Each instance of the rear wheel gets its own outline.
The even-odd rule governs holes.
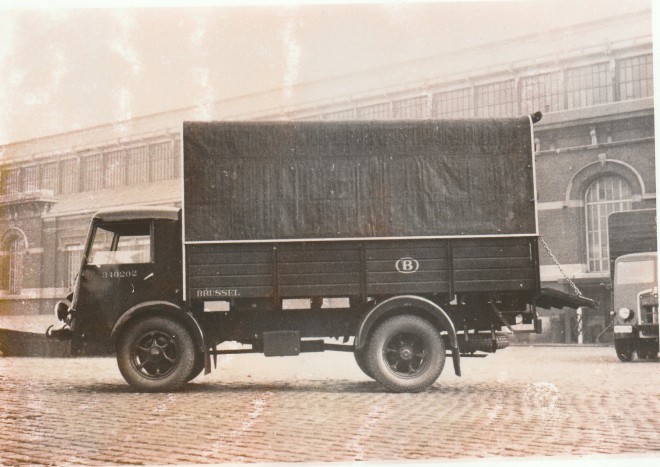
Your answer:
[[[445,347],[440,334],[436,328],[426,320],[414,315],[400,315],[388,319],[378,326],[374,332],[368,344],[367,357],[367,366],[373,374],[373,378],[391,390],[397,392],[418,392],[426,389],[434,383],[442,372],[445,361]]]
[[[152,316],[138,321],[128,327],[120,336],[117,343],[117,360],[120,371],[125,380],[134,388],[140,391],[151,392],[173,391],[179,388],[189,380],[195,368],[196,354],[193,338],[184,326],[174,320],[159,316]]]

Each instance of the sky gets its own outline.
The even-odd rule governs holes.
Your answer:
[[[112,7],[70,8],[51,2],[60,8],[44,8],[42,2],[0,0],[0,144],[18,141],[166,111],[279,88],[293,90],[300,83],[311,82],[497,42],[538,32],[648,9],[652,0],[582,0],[578,1],[546,0],[466,2],[358,4],[263,4],[248,6],[224,5],[196,7],[134,8]]]

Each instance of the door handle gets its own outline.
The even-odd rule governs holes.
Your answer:
[[[151,279],[154,275],[154,273],[152,272],[150,273],[146,276],[145,276],[143,280],[145,281]]]

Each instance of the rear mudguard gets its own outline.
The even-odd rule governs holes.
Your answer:
[[[361,322],[355,338],[355,345],[356,349],[362,349],[365,345],[369,334],[375,324],[385,316],[393,316],[397,314],[401,314],[410,313],[418,315],[427,319],[437,327],[442,330],[447,332],[448,341],[451,348],[455,374],[461,377],[460,362],[460,356],[457,335],[453,323],[445,311],[435,303],[425,298],[412,295],[405,295],[391,298],[379,303],[370,310]]]

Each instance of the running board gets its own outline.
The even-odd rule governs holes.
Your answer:
[[[299,353],[321,352],[328,351],[354,352],[354,345],[347,345],[326,343],[322,340],[304,340],[300,342]],[[253,345],[251,349],[232,349],[222,350],[210,349],[207,351],[209,355],[218,356],[216,355],[239,354],[260,353],[264,353],[264,349],[262,347]],[[270,355],[274,357],[279,355]],[[281,356],[286,356],[291,354],[283,355]]]

